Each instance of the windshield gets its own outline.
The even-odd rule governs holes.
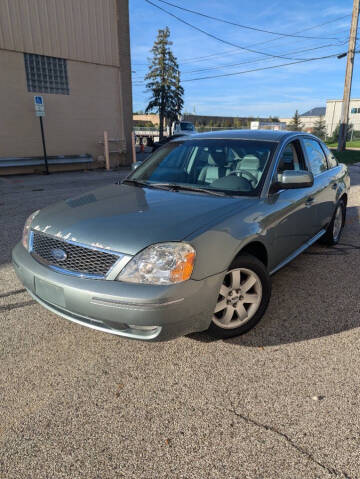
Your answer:
[[[275,142],[247,140],[203,139],[204,140],[175,141],[167,144],[153,153],[129,178],[153,186],[170,185],[198,188],[223,192],[228,194],[257,195],[260,190],[277,143]]]
[[[180,125],[181,130],[193,131],[194,129],[194,127],[192,123],[186,122],[181,122]]]

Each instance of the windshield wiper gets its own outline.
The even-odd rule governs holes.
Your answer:
[[[134,184],[132,185],[139,186],[143,186],[152,187],[152,185],[151,184],[147,182],[134,179],[126,179],[121,182],[118,182],[118,184],[127,183]]]
[[[169,190],[174,191],[178,191],[182,190],[198,192],[209,194],[216,196],[229,196],[224,192],[222,192],[210,189],[198,187],[195,187],[183,185],[168,183],[151,183],[151,187],[152,186],[156,188]]]

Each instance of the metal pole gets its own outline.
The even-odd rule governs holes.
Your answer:
[[[41,133],[43,149],[43,152],[45,164],[45,174],[49,174],[48,164],[48,160],[47,156],[45,140],[43,124],[43,121],[41,115],[39,118],[40,120]]]
[[[109,171],[110,169],[109,149],[108,136],[108,132],[106,131],[104,131],[104,148],[105,160],[106,170]]]
[[[349,112],[351,89],[353,69],[354,60],[356,43],[357,30],[359,11],[359,0],[354,0],[349,43],[348,49],[346,70],[344,87],[344,91],[340,125],[338,143],[338,151],[344,151],[346,147],[346,136],[349,117]]]
[[[136,133],[132,132],[132,160],[134,164],[136,161],[136,153],[135,138],[135,134]]]

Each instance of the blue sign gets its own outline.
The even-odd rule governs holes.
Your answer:
[[[35,105],[39,105],[43,106],[44,105],[43,98],[42,96],[34,96],[34,101]]]

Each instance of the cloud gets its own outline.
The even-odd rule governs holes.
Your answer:
[[[328,7],[323,10],[322,13],[323,16],[340,16],[350,14],[352,13],[352,9],[349,7],[342,7],[337,5],[333,5],[333,6]]]

